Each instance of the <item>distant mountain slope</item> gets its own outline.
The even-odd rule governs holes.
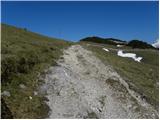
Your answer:
[[[129,41],[129,42],[118,39],[112,38],[107,38],[93,37],[86,37],[86,38],[79,40],[82,42],[90,42],[99,43],[113,45],[124,45],[129,46],[133,48],[148,49],[148,48],[153,49],[154,49],[156,48],[151,45],[145,42],[138,40],[133,40]]]
[[[113,38],[107,38],[93,37],[87,37],[80,40],[81,41],[85,41],[98,43],[109,44],[113,45],[122,44],[128,44],[126,43],[128,42],[117,39]]]
[[[42,101],[44,100],[43,95],[39,94],[37,95],[33,95],[38,92],[37,88],[40,83],[40,82],[37,77],[47,66],[56,65],[56,61],[60,56],[62,53],[62,49],[67,47],[72,43],[57,39],[51,38],[35,33],[31,32],[26,29],[23,29],[8,25],[4,24],[1,24],[2,35],[1,44],[1,53],[2,57],[1,62],[1,70],[2,92],[2,97],[4,101],[2,104],[2,107],[4,102],[6,107],[7,104],[7,108],[12,112],[13,118],[42,118],[46,117],[48,113],[48,109],[44,102]],[[12,115],[6,115],[1,117],[10,116]],[[1,112],[5,113],[5,111]]]
[[[126,45],[132,47],[133,48],[137,48],[146,49],[151,48],[149,49],[153,49],[155,48],[151,45],[145,42],[138,40],[133,40],[131,41]]]

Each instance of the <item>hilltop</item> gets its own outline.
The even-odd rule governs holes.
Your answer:
[[[82,39],[81,38],[80,42],[88,42],[99,43],[103,44],[116,45],[122,45],[129,46],[133,48],[148,49],[156,49],[156,48],[149,44],[140,40],[132,40],[128,42],[123,40],[112,38],[108,38],[94,37],[87,37]]]
[[[87,37],[80,40],[81,42],[84,41],[93,42],[98,43],[109,44],[114,45],[121,44],[119,45],[123,44],[121,45],[127,44],[127,42],[119,39],[111,38],[104,38],[98,37],[94,36],[96,37]]]

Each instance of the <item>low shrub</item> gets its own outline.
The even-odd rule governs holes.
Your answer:
[[[138,40],[133,40],[131,41],[126,45],[132,47],[133,48],[137,48],[146,49],[150,48],[153,49],[155,48],[151,45],[145,42]]]
[[[1,114],[1,118],[4,119],[13,119],[13,116],[10,110],[5,102],[3,98],[1,98],[1,112],[2,110]]]
[[[11,57],[7,57],[1,61],[1,69],[2,67],[1,72],[1,79],[2,77],[1,81],[2,83],[7,82],[9,82],[10,79],[13,74],[17,73],[18,69],[17,71],[18,63],[16,57],[12,56]]]

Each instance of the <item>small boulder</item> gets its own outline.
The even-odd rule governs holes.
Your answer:
[[[131,107],[132,109],[132,105],[130,103],[127,107],[130,109]]]
[[[35,96],[38,95],[38,92],[34,91],[34,94]]]
[[[27,88],[26,87],[24,84],[20,84],[19,87],[23,89]]]
[[[3,90],[2,95],[9,97],[11,96],[9,91],[4,91]]]
[[[29,96],[29,99],[32,100],[32,96]]]

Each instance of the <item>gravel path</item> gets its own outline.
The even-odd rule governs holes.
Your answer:
[[[152,108],[152,107],[147,105],[149,104],[141,105],[143,102],[136,99],[126,87],[123,83],[123,79],[113,70],[111,66],[107,66],[105,65],[89,51],[85,49],[79,45],[74,45],[64,51],[64,54],[58,62],[58,66],[49,68],[45,77],[45,83],[41,89],[47,89],[47,95],[48,101],[47,103],[51,110],[50,113],[49,118],[108,118],[106,119],[113,118],[111,119],[118,118],[157,118],[156,113]]]

